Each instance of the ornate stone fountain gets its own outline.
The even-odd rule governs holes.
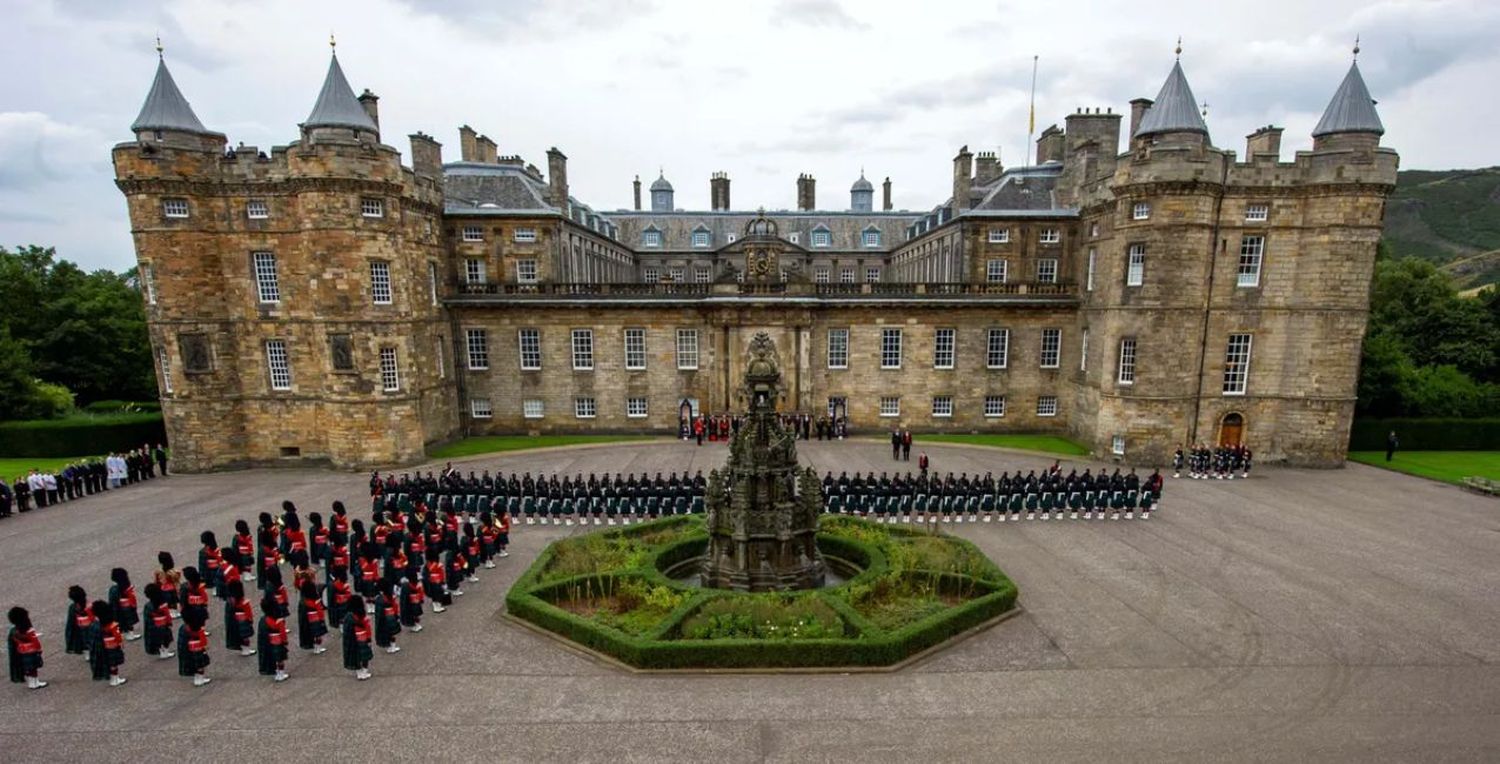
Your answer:
[[[749,591],[771,591],[817,588],[823,585],[827,569],[814,541],[823,500],[821,484],[812,468],[799,468],[794,437],[781,427],[776,411],[781,379],[774,343],[764,331],[752,339],[743,392],[749,404],[749,416],[731,441],[727,465],[709,474],[705,503],[710,542],[702,563],[703,586]]]

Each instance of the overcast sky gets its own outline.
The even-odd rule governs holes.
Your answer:
[[[1023,163],[1032,55],[1041,56],[1036,99],[1038,131],[1081,106],[1127,111],[1130,98],[1155,95],[1170,67],[1176,37],[1184,36],[1182,64],[1198,99],[1206,102],[1213,143],[1243,153],[1244,135],[1269,122],[1286,127],[1283,156],[1310,146],[1309,132],[1347,69],[1355,35],[1361,36],[1360,65],[1404,168],[1442,169],[1500,164],[1492,126],[1500,124],[1500,3],[1493,0],[1321,0],[1049,2],[876,2],[872,0],[567,0],[409,0],[213,2],[202,0],[0,0],[7,31],[0,62],[0,245],[45,244],[90,268],[126,269],[135,262],[122,197],[114,187],[109,148],[127,138],[155,69],[154,35],[160,34],[175,79],[206,126],[261,149],[295,140],[327,70],[329,31],[337,33],[339,58],[355,90],[370,88],[379,94],[383,140],[408,154],[407,134],[421,129],[443,141],[445,160],[458,160],[457,127],[464,122],[541,167],[549,145],[567,153],[572,194],[603,211],[630,206],[632,177],[651,182],[660,166],[676,187],[679,208],[707,208],[710,172],[728,171],[735,208],[791,208],[799,172],[816,176],[819,207],[843,209],[862,166],[873,183],[892,177],[896,208],[926,209],[948,197],[955,150],[1000,150],[1005,166]]]

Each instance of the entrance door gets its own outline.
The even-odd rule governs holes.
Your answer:
[[[1221,421],[1219,439],[1219,446],[1239,446],[1242,442],[1244,423],[1244,417],[1238,413],[1231,413],[1224,416]]]

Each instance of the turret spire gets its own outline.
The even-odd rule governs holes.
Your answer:
[[[1381,136],[1385,131],[1375,108],[1375,103],[1370,94],[1356,63],[1353,63],[1311,135],[1318,137],[1340,133],[1371,133]]]
[[[163,48],[158,37],[156,48],[159,56],[158,65],[152,85],[137,117],[131,126],[131,131],[138,132],[145,130],[189,132],[204,135],[217,135],[202,124],[177,86],[164,61]]]
[[[335,53],[331,54],[329,68],[312,112],[303,124],[303,128],[326,127],[342,127],[367,130],[377,132],[377,126],[355,96],[341,68]],[[330,48],[336,44],[330,34]]]
[[[1154,102],[1145,113],[1135,133],[1136,137],[1154,134],[1174,132],[1193,132],[1207,135],[1208,131],[1197,101],[1187,81],[1179,60],[1175,63]],[[1179,43],[1177,50],[1180,55],[1181,48]]]

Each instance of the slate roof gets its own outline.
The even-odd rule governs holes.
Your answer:
[[[139,114],[131,126],[131,131],[152,130],[174,130],[209,135],[217,135],[202,124],[177,86],[163,60],[160,57],[154,80]]]
[[[866,191],[873,192],[874,188],[872,183],[866,179],[862,171],[860,178],[851,186],[851,192],[857,192]]]
[[[1332,134],[1354,132],[1366,132],[1380,135],[1384,133],[1383,125],[1375,109],[1375,104],[1355,62],[1350,68],[1311,135],[1318,137]]]
[[[307,128],[320,127],[345,127],[375,131],[379,129],[355,96],[338,62],[335,54],[331,59],[327,74],[312,111],[302,126]]]
[[[444,166],[444,187],[445,209],[452,211],[484,209],[553,211],[557,209],[545,202],[546,189],[542,182],[530,176],[520,167],[502,165],[471,163],[453,163]]]
[[[649,190],[654,192],[657,191],[674,191],[672,184],[664,178],[664,174],[659,174],[658,179],[652,183]]]
[[[1171,132],[1194,132],[1208,135],[1208,129],[1199,110],[1198,102],[1194,96],[1182,70],[1180,62],[1176,62],[1152,105],[1143,116],[1134,136],[1140,136]]]

